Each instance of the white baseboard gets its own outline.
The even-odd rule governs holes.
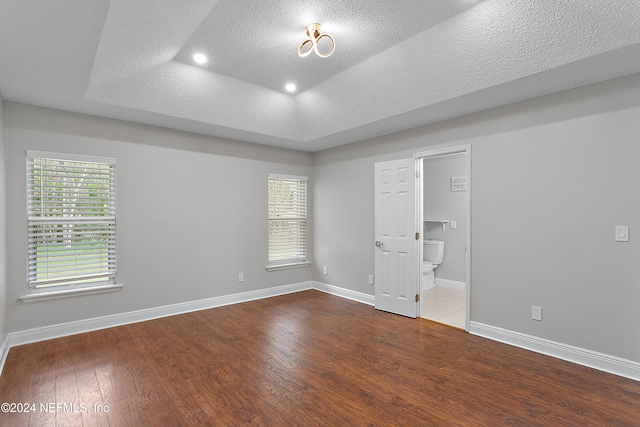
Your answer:
[[[434,280],[436,286],[454,289],[461,290],[465,290],[466,286],[465,282],[461,282],[452,280],[437,278],[437,276]]]
[[[471,321],[469,332],[476,335],[557,358],[638,381],[640,381],[640,363],[633,361],[573,346],[525,334]]]
[[[129,312],[58,324],[9,333],[3,345],[0,350],[4,350],[5,357],[10,347],[25,344],[108,328],[201,310],[266,298],[312,289],[317,290],[370,305],[374,305],[374,296],[327,284],[311,281],[216,297]]]
[[[0,376],[2,373],[2,371],[7,357],[9,352],[10,347],[9,342],[9,336],[7,335],[0,346]]]
[[[355,291],[340,287],[319,282],[313,282],[313,288],[317,290],[344,298],[353,300],[362,303],[370,305],[375,305],[375,296]]]
[[[188,302],[118,314],[48,326],[22,331],[9,333],[0,346],[0,375],[4,366],[9,350],[13,346],[123,325],[138,322],[233,304],[313,289],[373,306],[375,302],[375,296],[315,281],[308,281],[299,283]],[[472,321],[468,332],[473,334],[575,363],[610,373],[640,381],[640,363],[516,332]]]
[[[175,315],[249,301],[297,292],[313,288],[313,282],[309,281],[300,283],[257,290],[187,302],[117,314],[77,321],[8,333],[9,347],[50,339],[86,332]]]

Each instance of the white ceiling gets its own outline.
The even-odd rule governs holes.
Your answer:
[[[640,72],[640,0],[349,0],[300,1],[296,0],[55,0],[0,0],[0,89],[6,100],[312,152],[603,80]],[[330,58],[297,57],[296,48],[305,38],[305,25],[317,21],[336,39],[336,51]],[[210,57],[206,66],[195,65],[191,56],[198,51]],[[297,84],[298,91],[290,95],[283,88],[288,81]]]

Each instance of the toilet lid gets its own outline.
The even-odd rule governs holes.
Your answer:
[[[427,261],[423,261],[423,264],[422,262],[423,267],[431,267],[433,265],[432,262]]]

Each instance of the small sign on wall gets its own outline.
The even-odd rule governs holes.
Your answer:
[[[467,187],[467,177],[465,176],[460,176],[456,177],[451,177],[451,192],[455,192],[466,191]]]

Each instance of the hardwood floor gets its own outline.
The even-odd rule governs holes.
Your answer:
[[[37,404],[35,410],[21,413],[0,413],[0,426],[230,426],[238,425],[305,426],[640,426],[640,383],[478,337],[456,329],[421,319],[410,319],[378,311],[369,306],[316,291],[304,292],[155,320],[11,348],[0,382],[1,402]]]

